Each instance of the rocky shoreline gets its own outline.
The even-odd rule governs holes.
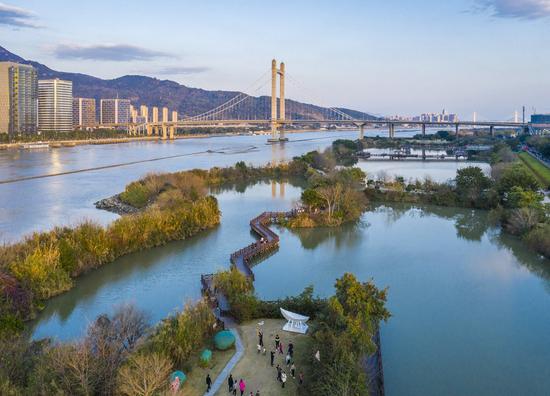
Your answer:
[[[105,210],[119,215],[123,215],[136,213],[140,210],[132,206],[123,202],[120,198],[119,194],[102,199],[94,203],[95,207],[99,209]]]

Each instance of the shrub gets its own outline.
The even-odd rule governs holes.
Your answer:
[[[153,194],[142,181],[136,181],[138,182],[133,182],[127,185],[124,192],[120,193],[119,198],[124,202],[136,208],[141,208],[145,207],[148,203]]]
[[[527,244],[536,251],[541,254],[550,259],[550,224],[546,223],[535,228],[528,233],[525,237]]]
[[[216,319],[206,301],[202,300],[194,305],[187,304],[182,312],[176,314],[164,320],[157,327],[151,339],[152,347],[154,351],[165,353],[177,367],[181,367],[189,358],[193,352],[197,352],[213,334],[215,330]]]

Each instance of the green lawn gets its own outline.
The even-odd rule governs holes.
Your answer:
[[[545,188],[549,188],[550,184],[550,169],[544,164],[526,152],[518,153],[520,159],[533,173],[542,184]]]

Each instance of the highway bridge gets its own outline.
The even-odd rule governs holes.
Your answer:
[[[158,136],[162,139],[173,139],[178,129],[194,127],[208,127],[212,128],[223,127],[260,127],[265,126],[271,129],[270,142],[283,142],[287,140],[285,136],[285,126],[292,125],[306,126],[311,125],[348,126],[358,128],[360,139],[364,136],[365,127],[387,127],[389,139],[395,137],[396,127],[415,125],[422,129],[422,134],[426,134],[426,128],[436,127],[453,128],[457,137],[461,128],[488,128],[491,135],[495,135],[495,128],[512,128],[524,133],[529,133],[533,128],[544,129],[550,129],[550,124],[536,125],[520,122],[498,121],[425,121],[391,120],[365,115],[361,117],[354,117],[337,108],[332,107],[322,108],[324,117],[316,117],[297,119],[291,116],[297,113],[288,108],[297,102],[285,99],[285,83],[287,75],[284,62],[277,65],[277,60],[273,60],[271,65],[270,82],[271,87],[270,104],[270,112],[263,119],[234,117],[235,110],[251,101],[254,97],[245,93],[239,93],[224,103],[208,111],[198,115],[179,118],[177,112],[172,112],[172,120],[168,116],[168,111],[163,112],[162,120],[154,121],[148,120],[142,123],[104,124],[93,125],[94,128],[122,128],[132,135]],[[279,94],[276,93],[279,85]]]

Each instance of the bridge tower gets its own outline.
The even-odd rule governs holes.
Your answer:
[[[270,142],[283,142],[288,140],[284,135],[284,131],[278,131],[277,129],[280,125],[284,125],[280,122],[285,120],[285,66],[282,62],[278,69],[277,65],[277,61],[273,58],[271,68],[272,81],[271,88],[271,138],[267,140]],[[277,110],[277,75],[280,79],[279,90],[280,98],[279,113]]]

